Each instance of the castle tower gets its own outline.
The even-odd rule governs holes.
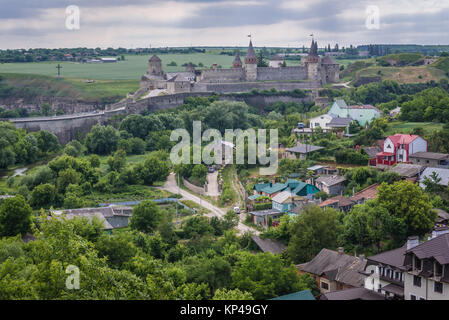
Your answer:
[[[245,70],[246,80],[249,81],[253,81],[257,80],[257,64],[258,60],[254,50],[253,47],[251,39],[250,41],[248,51],[245,57]]]
[[[240,58],[240,54],[238,49],[237,48],[235,58],[232,65],[233,68],[242,68],[242,62]]]
[[[312,38],[312,42],[310,50],[305,62],[306,68],[307,66],[308,79],[313,80],[317,80],[321,79],[320,74],[319,66],[320,58],[318,55],[318,47],[317,42],[315,42]]]
[[[162,63],[161,59],[155,55],[153,55],[149,60],[149,65],[148,74],[158,76],[163,76]]]

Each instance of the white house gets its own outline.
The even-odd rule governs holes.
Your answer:
[[[325,131],[326,131],[333,129],[327,125],[332,121],[333,117],[332,116],[328,114],[324,114],[310,119],[310,125],[309,123],[310,128],[315,129],[316,129],[319,127]]]

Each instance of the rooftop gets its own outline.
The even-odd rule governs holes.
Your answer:
[[[323,248],[313,259],[302,267],[302,271],[321,276],[321,275],[325,274],[330,281],[335,281],[357,287],[363,286],[364,282],[364,276],[359,272],[364,270],[367,260],[343,253]]]
[[[330,127],[334,127],[345,126],[349,125],[352,121],[352,119],[351,118],[347,118],[333,117],[331,121],[327,124]]]
[[[416,152],[418,153],[411,154],[410,157],[413,158],[427,159],[440,160],[449,159],[449,154],[438,153],[432,152]]]
[[[420,165],[409,164],[405,163],[399,163],[387,171],[392,172],[394,172],[398,174],[402,177],[409,178],[419,175],[424,169],[424,167]]]
[[[322,175],[324,176],[320,176],[316,181],[317,183],[321,183],[329,187],[343,182],[347,180],[342,176],[336,175]]]
[[[359,288],[353,288],[331,292],[324,294],[320,297],[320,300],[385,300],[385,297],[383,295],[371,290],[370,290],[363,287]]]
[[[298,153],[303,154],[310,153],[319,150],[324,149],[323,147],[311,145],[304,144],[300,144],[292,148],[287,148],[286,151],[294,153]]]
[[[434,168],[428,167],[429,168],[425,168],[421,175],[419,179],[419,184],[423,189],[425,186],[423,183],[426,177],[430,177],[431,176],[433,172],[435,172],[441,180],[439,183],[441,185],[448,186],[449,182],[449,169],[438,168]]]
[[[286,248],[286,246],[281,242],[277,240],[267,239],[261,239],[260,237],[256,236],[252,236],[252,239],[258,246],[263,252],[269,252],[273,254],[279,254],[283,252]]]
[[[377,196],[377,189],[379,185],[380,184],[374,184],[354,194],[350,199],[351,200],[355,202],[357,202],[361,200],[368,200],[375,199]]]
[[[447,233],[436,237],[432,239],[422,243],[406,251],[406,253],[412,252],[414,254],[420,259],[430,258],[434,258],[436,260],[441,264],[449,264],[449,234]]]
[[[293,293],[285,295],[271,299],[269,300],[315,300],[314,296],[312,294],[309,290],[302,290],[304,291],[300,291]]]
[[[404,260],[404,255],[406,251],[407,247],[406,243],[402,247],[388,251],[377,254],[367,258],[369,260],[367,261],[372,261],[378,263],[380,263],[402,269]]]
[[[280,213],[280,211],[276,209],[266,209],[268,210],[254,211],[249,212],[249,214],[256,216],[264,216],[275,215]]]
[[[338,203],[337,206],[340,207],[345,207],[350,205],[354,205],[354,202],[350,200],[350,199],[340,195],[341,196],[336,196],[328,199],[321,203],[319,206],[322,207],[328,206],[333,204]]]

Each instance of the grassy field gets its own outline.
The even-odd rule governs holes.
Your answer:
[[[361,77],[365,77],[382,76],[382,80],[394,80],[400,83],[423,83],[427,82],[431,80],[438,81],[443,78],[446,78],[445,72],[439,69],[433,67],[427,66],[419,66],[415,67],[370,67],[360,70],[357,74]]]
[[[410,133],[413,128],[419,127],[423,128],[426,133],[429,133],[435,130],[440,130],[443,126],[443,124],[430,122],[402,122],[397,121],[390,123],[388,129],[386,130],[386,134],[388,135],[392,135],[396,133]]]
[[[62,77],[66,79],[80,79],[85,80],[89,79],[96,80],[139,80],[146,71],[148,67],[148,59],[151,57],[147,55],[125,55],[125,61],[119,61],[116,63],[90,63],[60,62],[62,69]],[[232,66],[233,56],[208,53],[196,53],[194,54],[162,54],[158,55],[162,61],[164,72],[184,71],[186,68],[181,65],[191,62],[197,65],[202,62],[205,67],[210,67],[214,62],[226,69]],[[39,62],[37,63],[10,63],[0,64],[0,73],[36,74],[56,77],[58,62]],[[287,65],[299,65],[298,61],[287,61]],[[176,66],[166,66],[173,61],[178,65]]]
[[[73,78],[67,79],[63,78],[59,79],[53,76],[29,74],[11,73],[0,73],[0,75],[5,83],[15,89],[14,95],[18,97],[28,99],[37,96],[68,97],[85,101],[93,101],[104,100],[108,102],[116,101],[126,96],[127,93],[135,92],[139,87],[139,80],[96,80],[92,83],[86,83],[85,79],[79,79]]]

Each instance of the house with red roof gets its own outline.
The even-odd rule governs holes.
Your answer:
[[[383,144],[383,151],[376,154],[377,161],[377,165],[391,166],[397,163],[410,163],[410,155],[420,152],[428,152],[428,144],[426,140],[417,135],[405,134],[396,134],[386,138]]]

